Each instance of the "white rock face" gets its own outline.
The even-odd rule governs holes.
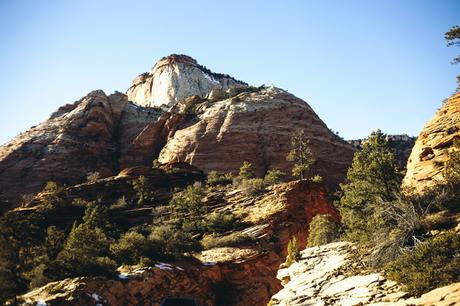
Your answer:
[[[128,99],[142,106],[160,106],[164,105],[170,107],[189,96],[197,95],[203,98],[207,96],[213,89],[227,90],[231,87],[243,87],[248,86],[244,83],[236,80],[229,76],[212,73],[203,67],[197,64],[195,60],[190,57],[182,55],[172,55],[157,62],[150,73],[145,73],[139,76],[134,80],[132,86],[127,90]]]
[[[388,280],[383,276],[377,273],[363,273],[355,275],[346,272],[346,268],[351,265],[355,265],[352,254],[353,246],[346,242],[336,242],[324,246],[308,248],[301,252],[301,259],[293,264],[288,268],[281,268],[278,272],[277,277],[285,287],[271,298],[271,305],[289,306],[320,305],[383,305],[387,306],[392,305],[408,306],[413,305],[460,305],[460,283],[456,283],[430,291],[418,298],[409,298],[395,282]]]

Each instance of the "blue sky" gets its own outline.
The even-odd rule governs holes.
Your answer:
[[[364,137],[377,127],[387,133],[418,135],[424,123],[432,117],[444,98],[448,97],[455,89],[455,76],[460,73],[460,67],[451,65],[450,61],[460,50],[453,47],[447,48],[443,36],[450,27],[460,24],[460,0],[380,1],[374,0],[272,1],[111,1],[107,0],[51,1],[0,0],[0,143],[4,143],[19,133],[43,121],[61,105],[75,101],[93,89],[102,89],[108,93],[118,90],[124,92],[135,76],[150,69],[156,60],[171,53],[188,54],[215,72],[227,73],[254,85],[274,84],[287,90],[308,102],[329,127],[347,139]]]

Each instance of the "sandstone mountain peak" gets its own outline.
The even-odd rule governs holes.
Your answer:
[[[403,181],[403,186],[421,192],[426,188],[444,182],[443,172],[446,162],[449,158],[449,153],[453,146],[453,140],[460,137],[460,92],[450,97],[438,111],[434,117],[425,125],[418,137],[408,161],[407,168],[407,173]]]
[[[172,106],[187,97],[196,95],[203,98],[207,96],[213,89],[227,90],[233,87],[246,87],[247,84],[228,75],[224,74],[214,73],[205,67],[199,64],[196,60],[189,56],[183,55],[172,54],[161,59],[156,63],[150,72],[143,73],[134,79],[131,86],[127,91],[128,99],[140,105],[147,106],[160,106],[164,105],[168,107]]]

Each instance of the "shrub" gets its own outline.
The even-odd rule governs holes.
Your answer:
[[[216,171],[210,171],[207,176],[207,183],[212,185],[227,184],[228,184],[232,182],[232,179],[231,174],[223,174],[219,173]]]
[[[239,187],[242,189],[243,194],[247,195],[248,196],[256,196],[261,194],[266,190],[264,180],[260,178],[254,178],[252,179],[245,179],[241,182]]]
[[[162,225],[160,226],[152,227],[152,231],[148,239],[155,244],[160,250],[162,254],[173,255],[174,257],[183,255],[186,252],[199,251],[201,247],[198,241],[194,237],[191,233],[183,231],[172,225]]]
[[[454,282],[460,281],[460,275],[459,271],[460,263],[460,235],[455,233],[445,233],[418,244],[413,250],[405,252],[394,261],[386,266],[386,270],[389,278],[394,280],[403,284],[406,290],[413,294],[419,295],[432,289],[438,287]]]
[[[134,264],[140,261],[141,257],[147,253],[149,246],[148,240],[143,235],[139,233],[134,231],[129,231],[131,232],[124,233],[117,242],[110,245],[110,251],[119,264]]]
[[[289,241],[287,250],[288,252],[285,264],[288,267],[292,265],[292,263],[296,262],[296,261],[300,260],[301,256],[298,246],[297,239],[294,235]]]
[[[246,161],[245,160],[239,170],[239,177],[244,180],[245,179],[249,179],[254,178],[255,175],[254,170],[252,164]]]
[[[268,170],[264,177],[264,183],[268,186],[274,185],[280,183],[285,175],[285,173],[279,170],[273,169],[275,170]]]
[[[314,217],[313,218],[309,226],[308,246],[317,246],[333,242],[334,241],[339,238],[341,229],[339,224],[334,220],[333,220],[331,216],[319,214]]]
[[[252,239],[248,236],[239,232],[235,232],[228,235],[223,236],[211,235],[207,235],[202,239],[201,243],[204,249],[209,249],[221,247],[225,247],[236,246],[243,243],[251,241]]]
[[[232,212],[226,211],[220,211],[218,212],[213,212],[207,216],[205,221],[207,229],[212,232],[218,233],[222,233],[233,229],[238,221],[238,218]]]
[[[175,222],[178,227],[182,231],[193,233],[202,233],[204,230],[204,221],[203,217],[206,212],[202,201],[204,197],[204,193],[200,183],[195,183],[195,184],[187,187],[183,192],[175,193],[169,204],[171,208],[171,221]]]
[[[151,205],[154,199],[154,193],[152,192],[149,180],[144,176],[142,175],[132,182],[133,190],[136,192],[137,202],[138,205]]]
[[[324,182],[322,181],[324,181],[322,176],[318,175],[314,175],[311,179],[312,182],[316,183],[320,183],[320,184]]]
[[[93,172],[89,172],[86,177],[86,181],[89,183],[93,183],[97,182],[97,181],[101,176],[99,172],[95,171]]]

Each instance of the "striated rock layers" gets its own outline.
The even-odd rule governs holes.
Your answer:
[[[227,75],[214,73],[210,71],[206,68],[198,64],[196,60],[186,55],[171,55],[162,59],[155,64],[150,73],[144,73],[135,78],[127,92],[129,100],[144,106],[160,106],[164,105],[169,107],[189,96],[198,95],[196,96],[205,97],[210,93],[212,89],[219,89],[226,90],[232,87],[244,87],[248,85]]]
[[[301,259],[293,264],[288,268],[282,267],[278,272],[278,277],[282,282],[284,288],[271,298],[271,305],[290,306],[310,305],[314,306],[333,305],[374,305],[384,306],[397,305],[401,306],[418,305],[436,305],[441,306],[458,305],[460,300],[460,283],[456,283],[430,291],[418,298],[409,297],[395,282],[386,279],[382,274],[366,272],[364,267],[355,260],[355,247],[348,242],[337,242],[318,247],[308,248],[301,252]]]
[[[179,161],[189,163],[207,172],[213,170],[220,172],[237,172],[243,161],[252,163],[258,176],[263,176],[268,169],[279,169],[290,175],[293,164],[285,159],[290,147],[290,139],[296,128],[302,128],[309,139],[316,161],[310,174],[320,174],[333,190],[343,179],[353,157],[354,149],[348,144],[332,133],[306,102],[281,89],[273,87],[263,87],[255,89],[245,89],[221,100],[203,99],[195,96],[184,100],[176,106],[180,111],[165,114],[160,120],[144,130],[145,134],[139,136],[127,157],[140,157],[145,151],[156,152],[150,156],[158,155],[158,160],[163,163]],[[153,135],[163,135],[158,137]]]
[[[279,169],[289,174],[293,165],[285,159],[290,147],[290,138],[296,128],[303,128],[310,140],[316,160],[311,174],[321,174],[330,188],[335,189],[344,177],[353,155],[354,148],[332,133],[306,102],[281,89],[273,87],[251,87],[228,76],[214,73],[199,65],[191,57],[174,55],[160,60],[149,75],[143,75],[128,91],[128,96],[118,93],[107,96],[101,91],[95,91],[73,104],[63,106],[45,122],[20,135],[0,148],[0,188],[16,207],[21,195],[37,193],[50,180],[69,185],[83,182],[87,173],[97,171],[104,177],[116,175],[122,169],[139,166],[151,166],[154,159],[158,159],[161,163],[185,162],[205,171],[237,172],[243,161],[249,161],[254,165],[257,175],[262,176],[269,169]],[[129,99],[139,104],[151,106],[161,104],[172,105],[167,113],[156,107],[146,107],[134,104]]]
[[[297,236],[301,247],[306,245],[308,224],[316,214],[328,214],[338,221],[340,217],[334,207],[328,202],[324,188],[319,185],[306,181],[297,181],[275,186],[263,196],[249,197],[237,190],[227,191],[218,189],[207,195],[205,203],[208,213],[230,210],[244,217],[242,226],[225,235],[244,235],[245,239],[238,242],[209,249],[200,253],[194,254],[195,259],[184,262],[159,263],[152,267],[147,267],[127,272],[121,269],[119,279],[110,279],[103,277],[89,277],[70,279],[52,283],[28,293],[24,297],[29,303],[42,302],[50,306],[63,305],[87,305],[98,302],[104,305],[159,305],[163,298],[172,296],[195,298],[201,305],[212,306],[228,305],[265,306],[271,296],[281,289],[280,283],[276,278],[276,272],[279,266],[285,259],[287,243],[292,236]]]
[[[460,138],[460,93],[457,93],[445,102],[445,103],[432,119],[423,128],[413,148],[408,162],[406,175],[403,181],[403,187],[411,189],[421,193],[425,188],[432,186],[444,181],[443,172],[445,164],[448,159],[449,151],[451,149],[454,139]]]
[[[119,170],[118,160],[129,147],[133,139],[145,125],[158,117],[159,113],[151,109],[147,109],[128,102],[126,95],[118,93],[107,96],[102,90],[96,90],[73,104],[69,104],[62,107],[43,123],[21,134],[0,148],[0,190],[14,203],[18,201],[21,195],[33,194],[41,190],[46,181],[56,181],[62,184],[73,184],[82,182],[88,173],[96,171],[102,176],[108,176],[117,174]]]

